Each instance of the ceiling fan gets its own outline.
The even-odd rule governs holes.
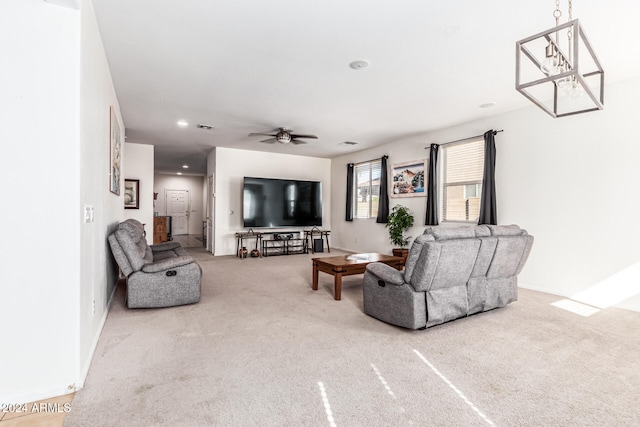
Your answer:
[[[292,130],[281,127],[274,131],[276,134],[258,133],[250,133],[249,136],[269,136],[272,137],[261,141],[260,142],[266,143],[273,143],[278,142],[284,144],[291,143],[296,144],[304,144],[308,142],[297,139],[302,138],[318,139],[317,135],[299,134],[292,134]]]

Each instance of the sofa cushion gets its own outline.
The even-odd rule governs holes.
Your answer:
[[[439,242],[441,249],[436,271],[431,284],[426,290],[431,290],[441,288],[447,288],[461,286],[465,286],[470,278],[476,261],[481,243],[479,239],[461,239]]]
[[[487,225],[491,232],[491,235],[496,236],[519,236],[526,233],[526,231],[522,230],[519,226],[515,225]]]
[[[125,276],[129,276],[134,271],[130,263],[128,258],[124,252],[114,232],[108,236],[108,241],[111,248],[112,253],[121,271]]]
[[[151,252],[144,236],[144,230],[143,225],[138,221],[133,219],[129,219],[119,224],[114,234],[123,252],[126,256],[133,271],[139,271],[143,265],[153,261],[153,256]]]
[[[474,229],[476,237],[487,237],[491,236],[491,232],[490,228],[486,225],[479,225],[474,228]]]
[[[473,278],[482,276],[486,276],[489,267],[492,263],[498,241],[498,237],[493,237],[489,236],[487,237],[483,237],[479,239],[481,243],[473,270],[471,276]]]
[[[490,266],[487,272],[488,279],[495,278],[515,276],[521,263],[523,256],[528,255],[526,250],[528,243],[526,236],[499,236],[494,255]]]
[[[129,235],[133,242],[138,243],[144,236],[144,228],[142,224],[138,221],[133,219],[129,219],[120,223],[118,226],[118,230],[121,230],[125,232]]]
[[[458,239],[475,238],[476,234],[475,227],[471,226],[461,226],[457,227],[433,227],[429,229],[429,234],[433,235],[436,240],[447,240]]]
[[[430,235],[424,234],[417,237],[414,241],[410,249],[409,253],[405,262],[404,271],[404,275],[406,283],[411,283],[411,279],[416,265],[423,249],[424,244],[429,241],[434,242],[434,237]]]
[[[430,287],[439,264],[442,244],[434,241],[425,243],[416,262],[415,267],[409,281],[405,272],[405,280],[407,280],[416,291],[425,291]]]
[[[174,258],[178,256],[174,250],[171,250],[167,251],[157,252],[153,254],[152,262],[155,262],[171,258]]]

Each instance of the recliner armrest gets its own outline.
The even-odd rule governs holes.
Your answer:
[[[150,245],[151,248],[153,252],[158,252],[176,249],[176,248],[181,247],[181,244],[177,242],[165,242],[157,244],[153,245]]]
[[[404,273],[390,266],[383,263],[374,262],[367,265],[366,270],[373,275],[387,283],[395,285],[400,286],[405,284]]]
[[[195,262],[194,258],[190,256],[178,256],[155,262],[144,265],[141,270],[146,273],[154,273],[187,265]]]

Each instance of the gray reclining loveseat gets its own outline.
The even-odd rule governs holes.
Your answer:
[[[202,271],[198,263],[176,242],[166,242],[149,246],[146,241],[143,226],[138,220],[128,219],[118,225],[117,229],[108,238],[113,255],[121,270],[127,279],[127,307],[132,308],[150,308],[165,307],[196,303],[200,300]]]
[[[428,227],[424,234],[416,238],[409,252],[404,271],[400,271],[379,262],[367,265],[363,284],[364,310],[366,314],[388,323],[411,329],[422,329],[462,317],[504,306],[517,299],[517,278],[529,255],[533,242],[533,237],[515,225],[501,226],[481,225],[457,227]]]

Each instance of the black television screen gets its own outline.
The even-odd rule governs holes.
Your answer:
[[[243,217],[244,227],[322,226],[322,183],[317,181],[310,181],[244,177],[243,198]]]

